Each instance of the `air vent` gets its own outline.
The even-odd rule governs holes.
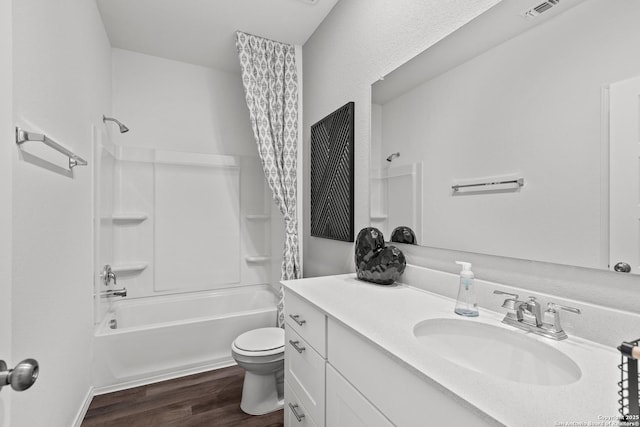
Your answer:
[[[543,13],[547,11],[553,7],[559,4],[560,0],[548,0],[541,3],[521,13],[521,17],[522,16],[529,19],[534,18]]]

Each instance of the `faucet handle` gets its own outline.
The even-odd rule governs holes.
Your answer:
[[[520,295],[511,293],[498,290],[494,290],[493,293],[496,294],[503,295],[507,295],[513,297],[514,299],[518,299],[519,296]]]
[[[552,313],[557,311],[556,310],[556,309],[560,309],[571,312],[577,314],[581,314],[581,313],[580,309],[551,302],[550,301],[547,305],[548,309],[546,310]]]
[[[557,336],[557,339],[563,339],[567,337],[567,336],[562,327],[560,322],[559,309],[571,312],[577,314],[581,314],[580,309],[559,304],[551,302],[547,304],[547,309],[544,314],[543,321],[543,328],[548,330],[556,336]]]
[[[513,298],[508,298],[503,301],[502,307],[515,312],[516,308],[516,304],[518,301],[519,296],[516,294],[506,292],[498,290],[494,290],[494,294],[502,295],[506,295]]]

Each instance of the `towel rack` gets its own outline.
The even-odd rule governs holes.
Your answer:
[[[45,135],[27,131],[16,126],[16,144],[20,145],[28,141],[36,141],[41,142],[59,152],[63,154],[69,158],[69,170],[76,166],[87,166],[87,161]]]
[[[491,186],[496,185],[513,184],[517,184],[518,187],[522,187],[524,184],[524,178],[519,178],[517,179],[501,181],[493,181],[480,183],[470,184],[466,184],[462,185],[456,184],[451,187],[456,193],[459,189],[464,188],[470,187]]]

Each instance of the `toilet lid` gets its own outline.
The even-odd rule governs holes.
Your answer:
[[[284,332],[283,328],[271,327],[261,328],[246,332],[237,337],[234,343],[238,349],[246,351],[262,351],[271,350],[284,347]]]

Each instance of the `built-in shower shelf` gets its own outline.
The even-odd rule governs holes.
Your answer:
[[[141,212],[120,212],[112,214],[112,218],[115,223],[131,223],[142,222],[148,218],[148,214]]]
[[[132,263],[128,263],[116,264],[112,266],[112,271],[117,274],[124,274],[122,275],[130,274],[134,274],[139,273],[146,269],[149,263],[143,262],[134,262]]]
[[[247,220],[254,221],[266,221],[270,219],[271,218],[270,215],[262,214],[248,214],[250,215],[245,215],[245,217]]]
[[[370,217],[371,221],[384,221],[388,219],[388,216],[383,214],[379,214],[381,215],[371,215]]]
[[[246,256],[245,259],[246,262],[255,264],[258,263],[263,263],[268,262],[272,258],[268,256]]]

